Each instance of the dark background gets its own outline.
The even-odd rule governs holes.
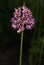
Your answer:
[[[30,8],[32,12],[35,19],[35,25],[33,29],[28,31],[26,30],[24,31],[24,35],[23,39],[24,37],[23,42],[23,65],[44,65],[44,1],[42,0],[24,0],[26,1],[22,0],[0,0],[0,65],[19,65],[19,61],[20,47],[20,42],[21,34],[19,34],[12,28],[11,27],[10,19],[12,18],[14,10],[14,8],[16,8],[23,5],[24,1],[26,5],[26,6]]]

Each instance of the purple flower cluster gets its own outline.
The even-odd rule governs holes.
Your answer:
[[[15,9],[15,13],[14,11],[13,16],[11,20],[12,24],[11,25],[15,30],[16,28],[18,33],[24,31],[26,28],[27,30],[30,29],[30,31],[33,27],[34,25],[34,21],[35,23],[31,10],[30,12],[30,8],[29,10],[26,6],[22,6],[17,9]]]

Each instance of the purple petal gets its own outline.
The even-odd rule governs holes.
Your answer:
[[[12,22],[12,26],[15,30],[16,28],[16,24],[15,26]]]
[[[33,28],[29,25],[26,25],[26,29],[28,30]]]

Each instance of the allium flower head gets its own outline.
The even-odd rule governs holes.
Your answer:
[[[29,30],[30,28],[30,31],[33,27],[34,25],[34,21],[35,23],[31,10],[30,12],[30,8],[29,10],[26,6],[23,6],[19,7],[17,10],[16,8],[13,14],[13,16],[11,20],[12,24],[11,25],[15,30],[16,28],[18,33],[24,31],[25,29]]]

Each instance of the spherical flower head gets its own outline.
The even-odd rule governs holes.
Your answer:
[[[13,14],[13,16],[11,20],[12,24],[11,25],[15,30],[16,28],[18,33],[19,33],[27,29],[27,30],[31,29],[30,30],[33,28],[35,21],[33,17],[32,12],[30,10],[30,8],[29,10],[26,6],[23,6],[19,7],[17,10],[16,8]]]

